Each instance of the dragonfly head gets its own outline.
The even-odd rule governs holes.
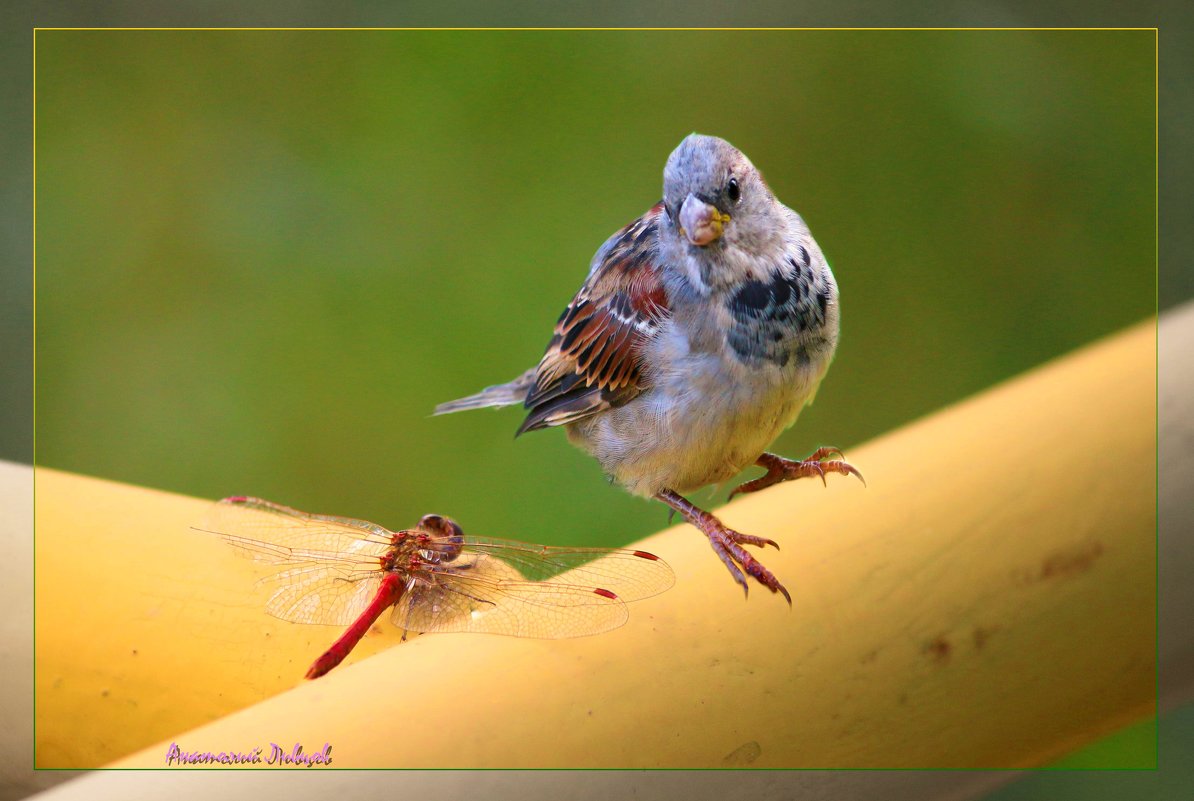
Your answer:
[[[434,557],[433,561],[440,562],[449,562],[455,559],[463,549],[464,537],[463,530],[455,521],[448,517],[435,514],[427,514],[422,517],[418,527],[432,536],[427,549]]]

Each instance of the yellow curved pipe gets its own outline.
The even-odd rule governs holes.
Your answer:
[[[393,649],[399,633],[387,626],[363,642],[347,663],[316,682],[300,682],[305,666],[338,634],[332,629],[285,624],[264,615],[250,582],[262,572],[215,539],[187,531],[209,502],[41,469],[37,470],[36,759],[41,767],[164,766],[171,742],[188,752],[302,746],[311,753],[331,744],[332,767],[1017,767],[1040,765],[1155,710],[1155,327],[1150,321],[847,453],[869,481],[794,482],[734,502],[721,511],[729,526],[779,540],[783,552],[766,551],[766,563],[792,589],[794,608],[756,588],[747,603],[697,531],[679,525],[638,544],[670,561],[678,583],[668,594],[634,604],[626,627],[595,638],[543,641],[474,635],[426,635]]]

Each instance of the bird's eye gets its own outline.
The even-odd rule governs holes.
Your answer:
[[[727,185],[727,194],[731,202],[737,203],[740,198],[740,187],[736,178],[731,177]]]

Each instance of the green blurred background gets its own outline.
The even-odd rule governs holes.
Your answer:
[[[513,440],[518,410],[429,418],[435,404],[512,377],[537,361],[559,313],[583,279],[595,247],[661,196],[661,168],[671,149],[691,130],[718,134],[737,144],[761,168],[780,198],[804,215],[835,269],[842,291],[843,331],[837,359],[814,405],[775,448],[795,456],[827,443],[847,448],[1149,315],[1155,310],[1153,32],[476,32],[42,31],[37,39],[37,463],[207,497],[250,493],[313,510],[355,515],[398,527],[431,510],[455,515],[469,530],[546,542],[623,544],[662,526],[666,511],[606,486],[596,464],[551,430]]]
[[[662,527],[667,512],[606,485],[596,464],[551,430],[511,439],[521,417],[517,409],[429,418],[433,405],[512,377],[538,360],[558,314],[584,278],[590,256],[608,235],[659,199],[663,161],[684,135],[693,130],[724,136],[751,156],[782,200],[803,214],[833,265],[842,293],[843,329],[838,356],[814,404],[774,447],[794,457],[825,443],[847,448],[1151,315],[1155,309],[1155,53],[1153,31],[420,32],[42,31],[37,36],[37,464],[207,497],[250,493],[304,508],[406,526],[428,510],[451,514],[473,532],[551,543],[624,544]],[[1150,729],[1100,764],[1133,763]]]

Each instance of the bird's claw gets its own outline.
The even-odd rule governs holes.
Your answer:
[[[715,516],[697,507],[674,491],[666,490],[656,494],[658,498],[680,513],[688,523],[699,529],[708,538],[713,549],[737,583],[743,587],[745,595],[749,596],[749,584],[746,577],[751,577],[774,593],[782,594],[791,607],[791,595],[772,573],[745,549],[744,545],[759,547],[774,546],[778,551],[779,547],[775,541],[761,536],[744,534],[727,527]]]
[[[772,540],[752,535],[743,534],[727,527],[710,514],[707,520],[697,527],[709,538],[711,545],[736,581],[743,587],[745,595],[749,597],[749,586],[744,573],[775,593],[783,594],[790,607],[792,603],[790,594],[769,569],[764,566],[741,545],[761,546],[772,545],[778,549],[778,545]]]
[[[833,447],[821,447],[805,460],[790,460],[773,454],[765,453],[756,460],[757,465],[765,468],[767,472],[764,476],[742,483],[729,494],[731,500],[735,495],[755,492],[779,483],[800,478],[816,476],[827,486],[826,473],[835,473],[843,475],[854,475],[866,486],[866,480],[856,468],[844,461],[844,454],[840,449]],[[827,458],[834,456],[840,457],[836,459]]]
[[[734,578],[743,588],[745,597],[749,598],[749,584],[745,579],[744,572],[774,593],[782,594],[790,607],[792,603],[790,594],[769,569],[735,543],[718,542],[714,535],[709,535],[712,547],[726,565]],[[737,534],[729,529],[725,529],[727,534]]]

